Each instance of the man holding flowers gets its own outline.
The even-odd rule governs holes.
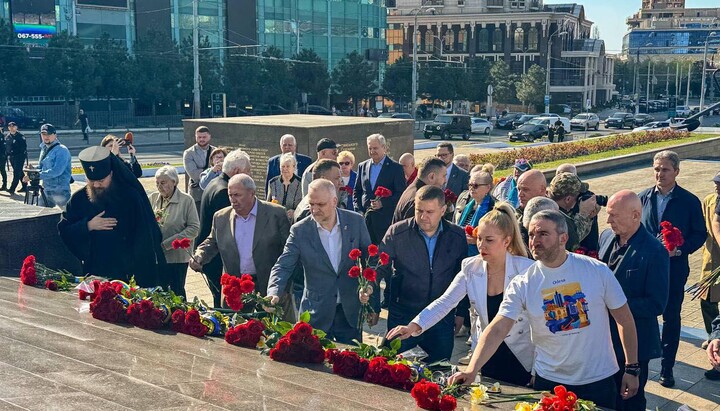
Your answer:
[[[683,244],[677,247],[665,244],[670,257],[670,280],[668,301],[663,316],[662,343],[662,365],[659,383],[665,387],[674,387],[673,368],[679,345],[681,326],[680,312],[684,296],[684,289],[689,273],[688,256],[700,248],[705,242],[707,234],[700,200],[693,194],[678,185],[676,179],[680,171],[678,154],[671,151],[660,151],[654,157],[653,168],[656,182],[655,186],[644,190],[639,195],[642,205],[642,223],[651,234],[660,240],[663,222],[668,222],[682,233]]]
[[[351,269],[356,266],[357,256],[350,256],[353,249],[367,250],[370,245],[370,236],[362,216],[356,213],[338,208],[337,190],[333,182],[323,179],[310,182],[308,195],[311,215],[292,226],[283,252],[272,269],[266,295],[271,297],[271,304],[277,303],[281,294],[291,277],[297,264],[301,264],[304,271],[304,290],[300,305],[300,312],[308,311],[310,315],[310,326],[325,331],[329,339],[334,339],[339,343],[352,344],[353,339],[361,340],[362,336],[357,322],[361,309],[360,296],[358,292],[358,278],[348,275]],[[378,322],[379,302],[379,292],[374,292],[370,297],[370,303],[375,313],[368,316],[368,321],[372,326]]]

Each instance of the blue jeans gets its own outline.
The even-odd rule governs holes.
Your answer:
[[[60,208],[64,208],[71,196],[70,192],[65,190],[59,191],[53,191],[45,188],[44,192],[47,199],[46,207],[52,208],[56,206]]]
[[[400,353],[418,346],[424,350],[429,355],[423,361],[429,364],[434,362],[451,358],[454,344],[454,318],[455,314],[454,311],[417,337],[411,337],[402,341]],[[410,323],[416,314],[396,307],[390,306],[388,316],[388,331],[399,325],[406,325]]]

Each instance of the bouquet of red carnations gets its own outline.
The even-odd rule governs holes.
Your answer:
[[[229,328],[225,335],[225,340],[230,344],[250,348],[257,348],[260,341],[264,338],[263,333],[265,330],[265,326],[262,322],[255,319],[251,319],[246,322],[235,326],[236,327]]]
[[[438,411],[452,411],[456,409],[457,405],[457,401],[454,396],[447,394],[442,395],[442,390],[438,384],[422,379],[414,385],[411,391],[411,395],[415,399],[417,406],[425,410]]]
[[[178,332],[194,336],[200,338],[204,337],[209,332],[209,327],[202,322],[200,313],[197,309],[193,308],[186,311],[182,309],[176,309],[172,314],[172,330]]]
[[[374,289],[372,285],[376,283],[377,277],[377,268],[389,263],[390,256],[386,252],[379,253],[379,249],[376,245],[372,244],[368,246],[368,257],[363,264],[362,259],[362,251],[359,249],[352,249],[349,254],[349,258],[357,263],[348,272],[349,278],[358,278],[358,293],[363,293],[369,295],[373,293]],[[369,303],[361,303],[361,307],[358,319],[358,328],[362,331],[363,325],[369,315],[374,313],[374,310]],[[376,257],[375,264],[369,262]]]
[[[128,323],[141,328],[153,330],[161,328],[168,316],[167,309],[156,307],[152,300],[144,299],[137,302],[134,302],[129,305],[127,309],[127,317]]]
[[[90,304],[90,311],[94,319],[96,319],[113,323],[122,322],[126,321],[127,309],[126,300],[122,299],[119,293],[122,288],[122,284],[110,282],[100,282],[94,298]]]
[[[334,374],[347,378],[363,378],[368,368],[369,364],[368,360],[359,356],[357,352],[346,350],[340,351],[336,349],[328,349],[325,353],[326,360],[332,365],[332,369]]]
[[[66,291],[72,288],[72,284],[80,282],[84,279],[80,277],[76,277],[69,272],[64,270],[53,270],[37,262],[34,255],[28,255],[24,260],[22,265],[20,277],[22,283],[29,286],[41,286],[52,291]]]
[[[663,244],[668,251],[672,251],[684,244],[684,239],[682,233],[678,228],[673,226],[669,221],[663,221],[660,223],[661,227],[661,233]]]
[[[408,390],[412,388],[414,384],[411,380],[412,373],[409,367],[404,364],[396,362],[392,365],[386,357],[378,356],[369,361],[368,367],[363,377],[364,381],[392,388],[399,389]]]
[[[228,306],[234,311],[241,311],[244,307],[243,296],[251,293],[254,291],[255,285],[252,278],[249,274],[244,274],[240,277],[233,276],[226,273],[223,273],[221,279],[222,293]]]
[[[457,200],[458,198],[459,197],[448,188],[447,187],[444,191],[445,200],[446,204],[454,204]]]
[[[378,186],[375,191],[374,194],[376,198],[387,198],[392,196],[392,191],[382,186]]]
[[[281,337],[275,346],[269,352],[270,358],[276,361],[292,363],[322,363],[325,358],[325,352],[318,336],[314,335],[312,326],[305,322],[299,322],[288,333]]]

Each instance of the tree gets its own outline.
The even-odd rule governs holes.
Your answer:
[[[138,40],[134,48],[135,52],[133,61],[133,75],[139,85],[134,96],[143,101],[152,102],[152,116],[156,115],[158,104],[162,103],[167,107],[173,106],[184,96],[183,89],[192,89],[192,83],[187,84],[188,80],[183,81],[182,70],[182,60],[176,44],[167,34],[155,31],[148,31],[145,36]]]
[[[205,37],[200,37],[198,47],[201,107],[204,108],[209,107],[212,93],[223,91],[222,67],[215,53],[215,50],[208,50],[211,45],[207,36]],[[192,36],[187,36],[182,42],[181,52],[182,58],[182,74],[183,94],[187,96],[192,100],[194,81],[193,48]]]
[[[260,82],[263,86],[262,98],[264,103],[271,104],[277,104],[286,107],[296,101],[297,92],[291,78],[289,66],[287,62],[283,57],[282,49],[272,46],[262,53],[262,73],[260,78]]]
[[[313,49],[303,49],[300,53],[293,56],[293,60],[299,60],[292,63],[290,67],[291,79],[294,86],[298,91],[307,93],[315,104],[326,97],[330,86],[330,77],[327,70],[327,66]]]
[[[63,96],[67,99],[76,99],[88,97],[96,93],[95,84],[92,80],[95,69],[95,63],[94,56],[85,49],[78,37],[70,35],[66,30],[51,38],[46,49],[43,62],[38,65],[40,83],[42,84],[43,95]]]
[[[376,87],[377,72],[373,65],[362,57],[357,51],[353,51],[340,60],[332,73],[333,87],[336,92],[344,96],[352,98],[356,113],[358,109],[358,104],[364,97],[373,92]]]
[[[490,73],[491,65],[490,61],[482,58],[472,58],[467,60],[466,59],[468,75],[467,82],[464,86],[464,98],[470,101],[485,101],[487,97],[487,86],[490,80]]]
[[[545,85],[546,71],[535,63],[521,77],[520,81],[516,83],[517,98],[523,102],[523,104],[528,106],[533,105],[537,110],[544,104]]]
[[[406,57],[401,57],[392,64],[386,67],[383,83],[383,88],[394,97],[400,100],[408,101],[411,99],[412,87],[412,61]]]
[[[239,107],[248,104],[252,105],[260,102],[260,97],[263,93],[263,87],[260,82],[262,72],[258,57],[253,55],[241,54],[231,51],[228,55],[224,67],[224,82],[228,95],[228,100],[237,103]]]
[[[123,43],[111,39],[107,33],[104,33],[101,38],[95,41],[91,51],[95,63],[93,75],[94,95],[99,98],[105,98],[107,102],[107,109],[109,114],[111,111],[110,99],[114,97],[128,97],[132,95],[129,86],[131,82],[131,68],[130,59],[126,48]]]
[[[490,70],[490,76],[494,91],[495,100],[500,103],[509,103],[514,100],[515,92],[515,84],[518,76],[511,72],[509,65],[504,60],[497,60],[492,66]]]
[[[0,97],[6,97],[22,95],[36,95],[35,88],[37,75],[34,66],[30,64],[29,55],[28,50],[20,44],[10,22],[0,19],[0,45],[3,51],[3,59],[6,64],[0,64]]]

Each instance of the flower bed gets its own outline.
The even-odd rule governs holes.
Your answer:
[[[473,164],[482,164],[489,163],[494,164],[497,171],[512,167],[517,158],[526,158],[534,164],[538,164],[567,159],[648,144],[667,141],[677,140],[689,137],[691,133],[669,130],[632,133],[611,136],[589,140],[576,141],[559,144],[552,144],[536,147],[528,147],[487,154],[471,154],[470,157]]]

